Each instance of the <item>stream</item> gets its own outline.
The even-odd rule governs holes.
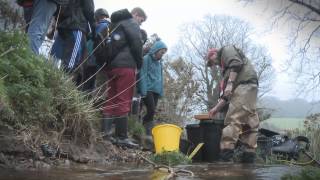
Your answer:
[[[3,180],[89,180],[102,180],[106,179],[115,180],[119,180],[123,179],[127,180],[162,180],[169,174],[163,171],[155,170],[151,166],[132,164],[119,164],[111,166],[105,166],[101,167],[95,166],[81,165],[74,168],[61,168],[57,169],[25,171],[19,170],[0,170],[0,179]],[[188,165],[178,166],[175,168],[191,171],[194,173],[194,177],[186,176],[179,176],[175,178],[179,180],[188,179],[207,180],[211,179],[228,180],[254,180],[258,179],[265,180],[279,180],[284,174],[291,173],[295,173],[299,172],[299,167],[294,166],[276,165],[262,165],[257,164],[253,165],[244,164],[218,163],[200,163]]]

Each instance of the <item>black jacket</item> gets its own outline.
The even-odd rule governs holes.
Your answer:
[[[111,18],[111,32],[112,32],[110,36],[111,40],[111,58],[110,65],[108,65],[108,68],[115,68],[119,67],[128,68],[136,68],[140,69],[142,65],[143,60],[142,51],[142,44],[141,37],[140,28],[137,22],[133,19],[131,14],[127,9],[123,9],[112,13]]]
[[[58,30],[80,30],[84,33],[88,33],[88,22],[93,29],[93,31],[95,26],[94,13],[94,4],[93,0],[69,0],[69,5],[65,6],[67,7],[62,7],[60,15],[58,21]]]

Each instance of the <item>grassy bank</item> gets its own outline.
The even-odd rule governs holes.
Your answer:
[[[6,32],[2,31],[0,34],[0,102],[3,106],[0,109],[0,125],[9,127],[17,132],[25,138],[26,142],[33,141],[35,136],[39,136],[39,142],[45,142],[48,136],[52,135],[56,141],[55,143],[59,143],[64,136],[76,143],[80,143],[89,144],[94,135],[94,131],[92,127],[93,122],[97,119],[96,111],[88,100],[86,95],[78,91],[76,87],[69,76],[62,71],[54,67],[51,62],[45,59],[41,56],[34,55],[29,48],[27,39],[23,33],[19,32]]]

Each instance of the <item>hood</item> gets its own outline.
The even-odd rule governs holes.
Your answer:
[[[123,20],[129,19],[133,17],[132,16],[130,12],[129,13],[128,9],[122,9],[120,10],[119,10],[111,14],[111,22],[113,23],[117,23]]]
[[[167,47],[165,43],[160,40],[159,40],[155,42],[152,46],[148,53],[151,54],[155,54],[158,50],[163,49],[167,49]]]

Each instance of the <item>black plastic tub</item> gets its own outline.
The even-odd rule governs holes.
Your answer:
[[[202,130],[202,137],[204,144],[204,146],[202,148],[202,161],[207,162],[211,162],[219,160],[220,156],[219,157],[220,151],[220,142],[223,126],[224,128],[223,121],[217,120],[210,122],[201,121],[200,126]]]
[[[186,126],[187,136],[188,140],[191,144],[191,152],[193,151],[196,146],[200,143],[204,143],[203,147],[198,151],[196,155],[192,158],[193,162],[211,162],[219,160],[220,148],[220,142],[222,131],[224,127],[223,120],[206,120],[200,122],[202,123],[198,124],[190,124]]]
[[[203,134],[202,130],[199,124],[190,124],[186,126],[187,136],[189,143],[190,141],[191,147],[191,153],[194,149],[198,144],[203,142],[202,134]],[[192,157],[193,162],[201,162],[202,160],[202,147],[193,158]]]
[[[185,139],[180,139],[179,149],[180,151],[181,152],[186,155],[190,155],[190,153],[191,153],[193,149],[192,148],[192,144],[189,140]]]

